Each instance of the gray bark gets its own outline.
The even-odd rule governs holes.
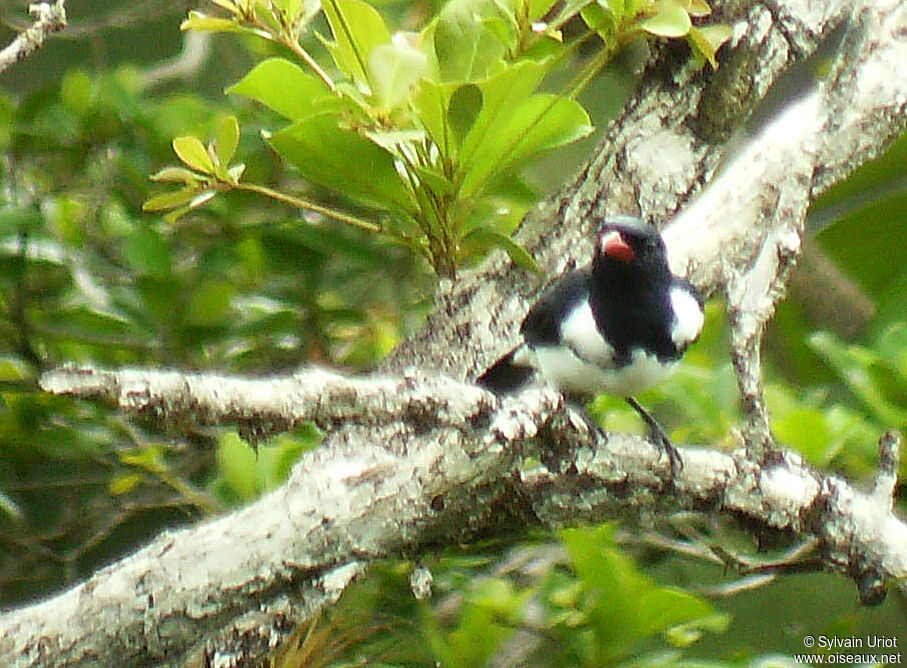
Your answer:
[[[792,1],[742,6],[728,2],[724,19],[736,23],[737,36],[718,75],[700,74],[670,58],[656,61],[642,87],[579,176],[528,216],[518,235],[551,277],[588,260],[591,232],[603,214],[636,212],[659,222],[674,216],[664,231],[673,268],[686,274],[708,294],[725,292],[734,336],[733,355],[746,412],[746,447],[732,454],[682,447],[685,467],[670,486],[668,464],[654,445],[633,436],[592,434],[555,393],[537,388],[501,400],[474,387],[469,380],[514,343],[518,324],[539,285],[500,254],[474,272],[441,287],[437,307],[419,332],[394,351],[378,378],[351,380],[317,371],[282,380],[281,392],[261,394],[263,386],[152,372],[60,371],[44,379],[47,390],[109,397],[127,411],[237,424],[268,432],[307,418],[333,429],[322,446],[297,464],[287,484],[247,508],[200,525],[161,535],[145,548],[56,597],[0,616],[0,660],[9,666],[181,664],[190,659],[228,667],[264,654],[292,625],[335,598],[376,557],[407,555],[519,525],[549,527],[707,507],[756,524],[814,539],[827,567],[860,578],[867,573],[907,582],[907,527],[891,513],[897,439],[883,440],[883,468],[872,494],[860,494],[844,481],[809,469],[797,456],[777,450],[767,426],[759,365],[760,334],[782,292],[784,278],[799,250],[805,210],[817,194],[881,150],[904,129],[907,81],[897,70],[907,59],[907,8],[894,0],[865,3]],[[834,73],[738,142],[733,136],[734,124],[751,110],[784,68],[803,61],[842,20],[851,20]],[[521,464],[529,454],[545,466],[525,471]]]

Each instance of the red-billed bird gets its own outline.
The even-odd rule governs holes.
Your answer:
[[[530,309],[520,329],[524,341],[487,370],[477,381],[496,393],[514,392],[528,382],[535,371],[550,385],[569,396],[592,396],[602,392],[624,397],[649,426],[653,440],[662,446],[675,472],[682,464],[679,454],[655,420],[632,396],[670,376],[689,345],[698,339],[704,320],[702,296],[688,281],[670,272],[664,241],[656,228],[635,217],[620,216],[606,219],[598,231],[591,265],[562,276]]]

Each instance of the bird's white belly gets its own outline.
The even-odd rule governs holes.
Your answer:
[[[536,367],[549,384],[561,391],[586,394],[606,393],[621,396],[632,396],[667,378],[677,366],[677,361],[664,363],[659,361],[655,355],[639,350],[634,352],[630,363],[619,368],[606,368],[582,360],[568,348],[561,346],[538,346],[531,351],[535,357]]]

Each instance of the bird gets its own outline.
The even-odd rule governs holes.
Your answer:
[[[586,399],[602,392],[623,397],[648,425],[651,439],[663,449],[674,474],[683,467],[680,455],[657,422],[633,396],[667,378],[675,369],[688,347],[698,339],[704,323],[704,306],[701,294],[689,281],[670,271],[665,243],[656,227],[634,216],[621,215],[604,218],[598,226],[591,264],[560,276],[530,308],[520,327],[522,342],[488,368],[476,381],[479,385],[498,394],[514,393],[529,383],[536,374],[569,399]]]

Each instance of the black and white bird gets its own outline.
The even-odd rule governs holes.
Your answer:
[[[598,231],[591,265],[562,276],[530,309],[520,328],[523,342],[489,368],[477,381],[496,393],[514,392],[529,381],[535,371],[550,385],[569,396],[588,397],[602,392],[624,397],[649,426],[653,438],[664,449],[675,472],[682,463],[679,454],[654,419],[632,396],[670,376],[689,345],[698,339],[704,322],[703,303],[700,294],[688,281],[673,274],[668,265],[665,244],[656,228],[635,217],[620,216],[606,219]]]

